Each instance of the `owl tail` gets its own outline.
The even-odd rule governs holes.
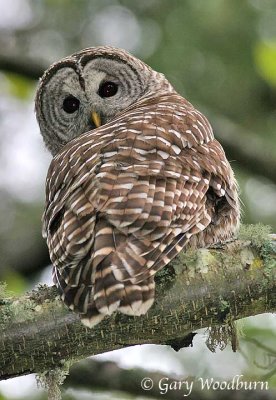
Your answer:
[[[146,313],[154,301],[155,284],[153,276],[139,283],[133,284],[128,280],[123,282],[118,281],[113,274],[112,267],[108,261],[109,256],[98,265],[94,274],[92,266],[88,267],[84,265],[73,268],[76,269],[82,269],[81,273],[78,272],[74,278],[72,269],[66,277],[65,268],[62,272],[54,267],[53,274],[54,282],[58,289],[65,304],[71,309],[79,313],[83,324],[91,328],[101,321],[106,315],[110,315],[117,310],[126,315],[135,315],[139,316]],[[94,276],[94,284],[91,283],[91,276]],[[88,276],[90,276],[90,282],[86,281]]]

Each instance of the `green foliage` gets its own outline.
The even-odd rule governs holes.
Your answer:
[[[13,96],[18,98],[22,100],[30,99],[31,95],[32,97],[34,87],[34,83],[18,74],[6,73],[5,76],[7,80],[9,85],[8,84],[9,93]]]
[[[23,293],[26,290],[27,286],[27,282],[21,274],[14,270],[10,268],[11,269],[7,269],[3,275],[3,279],[4,279],[9,289],[12,293],[19,294]]]
[[[254,55],[255,55],[255,61],[259,71],[260,75],[272,86],[276,87],[276,42],[269,42],[271,43],[263,42],[256,43]]]

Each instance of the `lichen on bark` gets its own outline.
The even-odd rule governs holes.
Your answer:
[[[243,233],[243,238],[208,249],[190,250],[179,255],[168,267],[165,268],[156,276],[157,283],[156,303],[144,317],[128,317],[118,313],[106,318],[92,329],[85,328],[80,322],[78,315],[68,310],[60,300],[54,287],[41,286],[19,297],[2,298],[0,290],[0,380],[33,372],[43,373],[57,368],[63,368],[65,362],[74,362],[88,356],[136,344],[154,343],[171,345],[172,347],[179,348],[179,343],[189,343],[184,337],[192,338],[191,333],[202,327],[211,327],[211,332],[220,332],[220,325],[226,325],[226,331],[231,332],[230,326],[235,320],[265,312],[274,312],[276,308],[275,283],[275,236],[268,236],[268,231],[264,234],[264,229],[261,227],[262,233],[257,230],[255,234],[251,228]],[[223,345],[223,340],[217,335],[218,345]],[[216,340],[215,336],[209,340]]]

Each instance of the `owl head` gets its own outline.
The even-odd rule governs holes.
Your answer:
[[[172,87],[162,74],[156,72],[144,63],[123,50],[106,46],[88,48],[63,59],[51,65],[41,78],[36,96],[36,115],[44,141],[50,152],[54,155],[68,142],[79,135],[110,122],[123,111],[144,97],[154,94],[158,95],[163,91],[173,91]]]

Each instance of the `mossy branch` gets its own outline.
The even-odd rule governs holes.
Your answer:
[[[195,252],[190,251],[183,253],[156,276],[157,285],[156,302],[148,314],[142,317],[129,317],[119,314],[108,317],[92,329],[85,328],[75,313],[68,311],[59,298],[54,287],[42,286],[18,298],[7,298],[3,295],[4,289],[0,287],[0,348],[0,380],[35,372],[39,373],[64,366],[91,355],[137,344],[153,343],[158,344],[168,344],[177,349],[185,344],[185,337],[199,328],[219,325],[245,317],[276,310],[276,260],[275,237],[269,237],[266,227],[256,226],[243,229],[240,239],[211,249],[202,249]]]

